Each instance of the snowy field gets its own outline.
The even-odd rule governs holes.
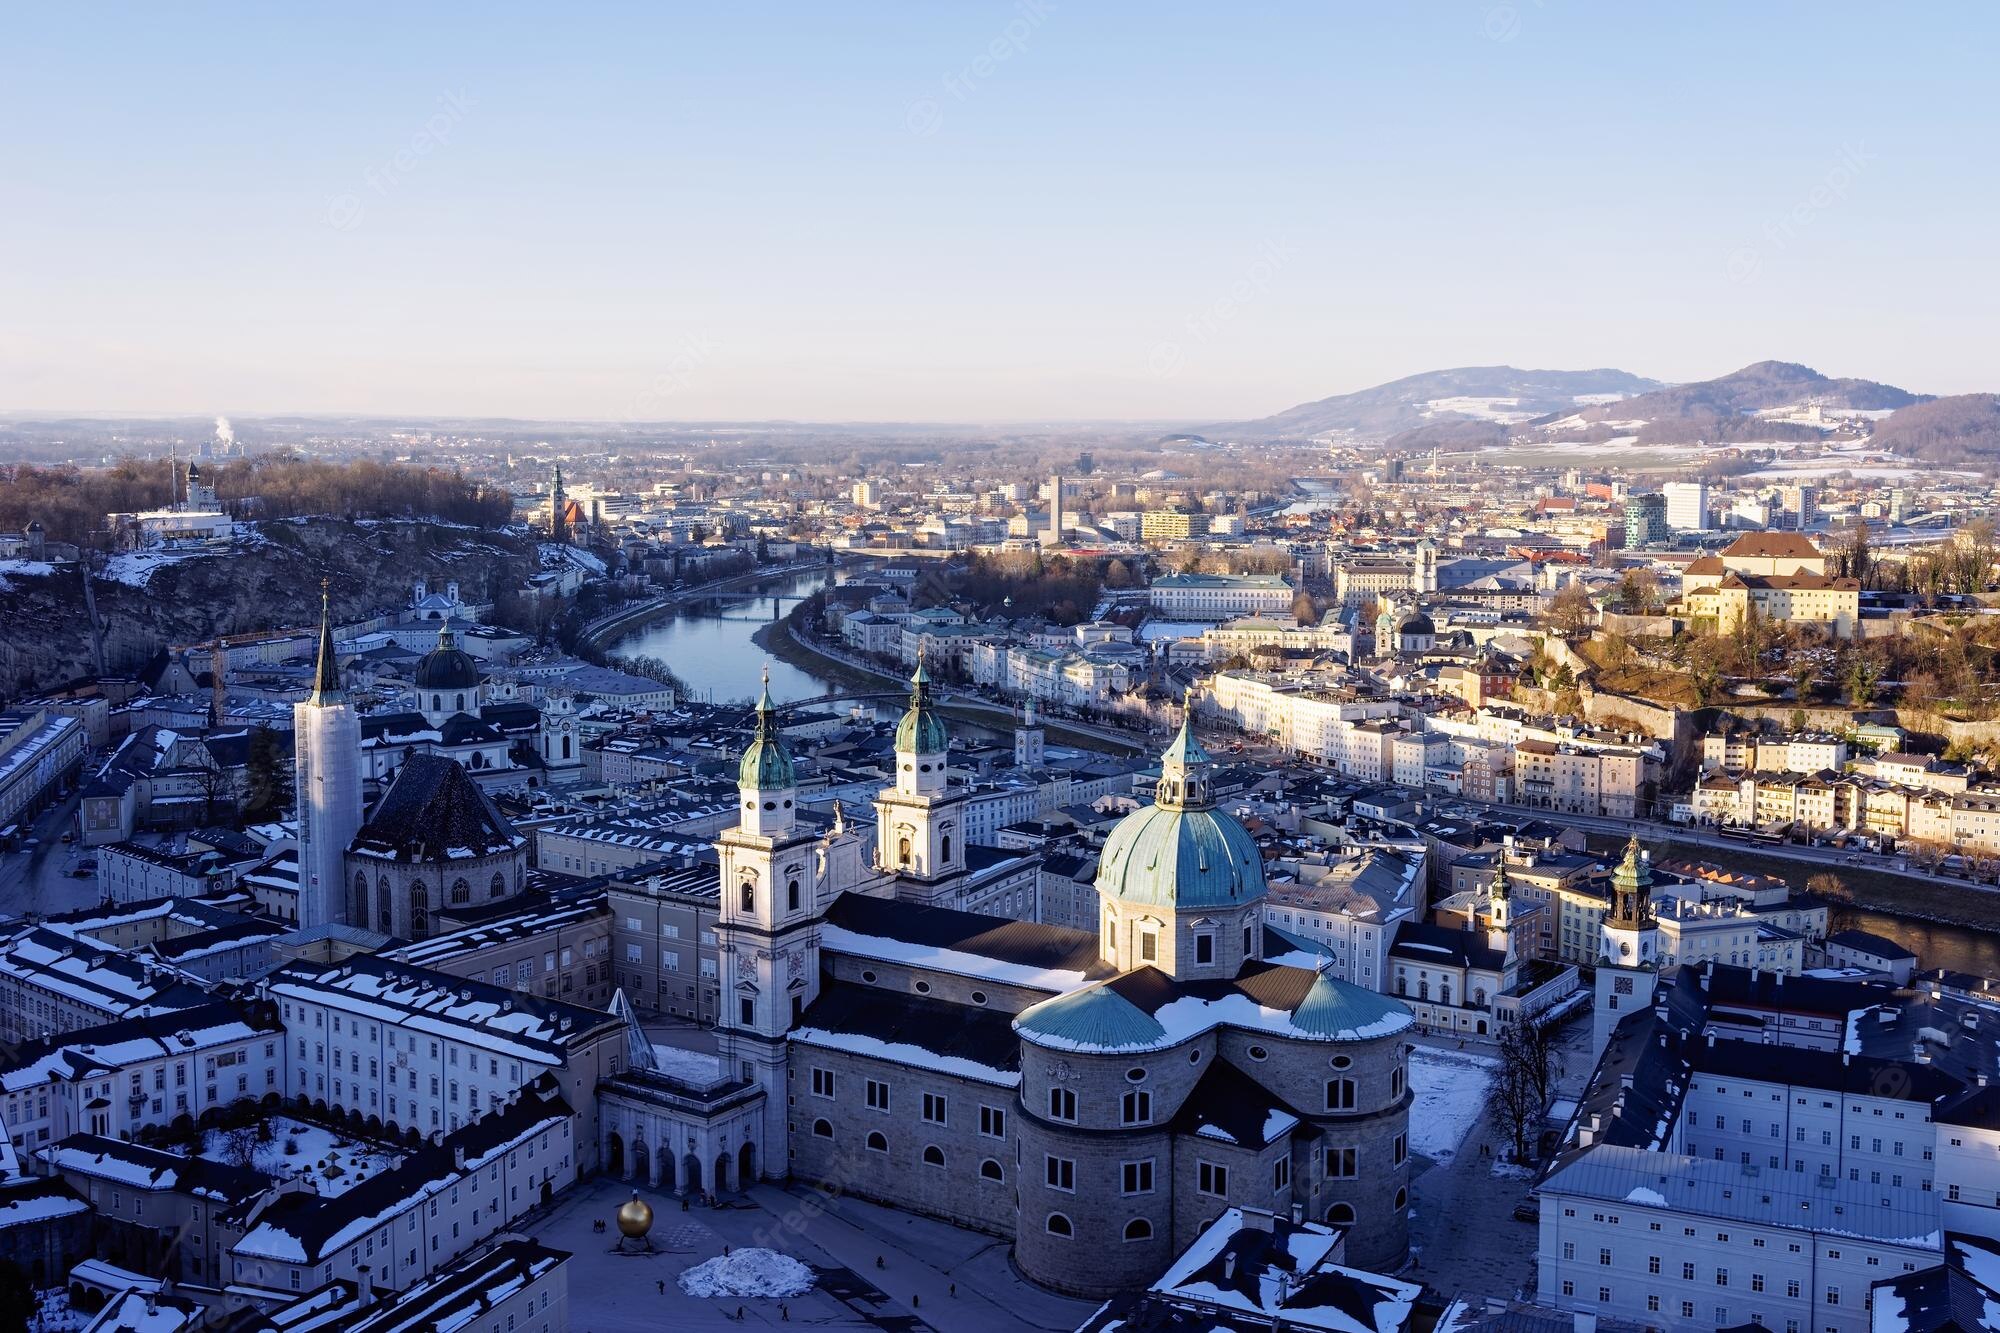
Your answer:
[[[1410,1113],[1410,1149],[1440,1164],[1452,1162],[1463,1139],[1484,1110],[1497,1061],[1490,1057],[1418,1046],[1410,1055],[1409,1080],[1415,1100]]]
[[[277,1115],[266,1120],[271,1130],[270,1140],[255,1139],[251,1167],[281,1179],[304,1178],[309,1188],[324,1196],[336,1196],[400,1162],[398,1154],[346,1135]],[[233,1165],[242,1163],[231,1136],[246,1132],[219,1129],[206,1131],[200,1157]],[[259,1133],[254,1125],[247,1133]]]

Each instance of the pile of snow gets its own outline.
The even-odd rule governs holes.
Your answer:
[[[748,1248],[712,1259],[682,1272],[677,1283],[685,1294],[700,1298],[731,1297],[791,1298],[803,1295],[815,1285],[812,1270],[793,1258],[769,1249]]]

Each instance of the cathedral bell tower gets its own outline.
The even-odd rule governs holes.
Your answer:
[[[1613,877],[1611,907],[1601,926],[1593,1025],[1593,1060],[1601,1054],[1614,1028],[1627,1015],[1651,1005],[1658,980],[1658,927],[1652,912],[1650,863],[1634,834]]]
[[[946,778],[948,737],[936,706],[931,681],[920,652],[907,709],[895,733],[895,783],[877,796],[877,866],[920,890],[914,895],[899,891],[897,896],[934,900],[920,888],[960,876],[966,868],[960,796],[950,794]]]
[[[767,1172],[783,1175],[786,1169],[786,1037],[816,996],[819,984],[818,934],[820,882],[825,867],[818,834],[797,824],[794,762],[778,728],[776,709],[768,692],[768,671],[755,714],[755,731],[739,765],[739,824],[717,838],[721,894],[716,927],[720,977],[719,1052],[726,1066],[763,1087],[766,1097],[758,1159]]]

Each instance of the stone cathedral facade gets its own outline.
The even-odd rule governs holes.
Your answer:
[[[1119,823],[1101,856],[1099,928],[1086,931],[937,907],[930,888],[964,872],[957,802],[945,779],[946,732],[921,664],[896,739],[896,782],[879,796],[875,862],[855,884],[831,882],[826,838],[799,822],[795,773],[767,689],[739,771],[738,825],[720,835],[721,1078],[700,1089],[663,1070],[632,1071],[600,1089],[606,1163],[674,1191],[733,1188],[746,1177],[797,1178],[1011,1238],[1021,1270],[1038,1284],[1099,1297],[1146,1283],[1227,1207],[1268,1209],[1346,1228],[1349,1263],[1381,1270],[1399,1266],[1407,1251],[1410,1011],[1394,999],[1335,980],[1313,945],[1263,924],[1265,873],[1255,841],[1210,793],[1211,761],[1186,724],[1163,756],[1154,802]]]

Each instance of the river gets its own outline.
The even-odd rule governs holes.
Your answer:
[[[752,639],[756,633],[793,605],[792,599],[808,595],[830,583],[829,573],[815,571],[781,576],[755,585],[756,600],[711,600],[691,602],[610,644],[611,653],[656,657],[668,663],[699,699],[727,702],[754,698],[760,668],[769,663],[772,695],[781,703],[824,695],[836,687],[792,664],[768,656]],[[1854,926],[1897,940],[1919,955],[1923,965],[2000,976],[2000,936],[1977,930],[1866,911],[1850,912]]]
[[[1854,909],[1843,914],[1843,920],[1851,921],[1853,928],[1868,931],[1896,941],[1919,956],[1920,967],[1926,970],[1939,967],[1986,976],[2000,976],[2000,935],[1967,927]]]
[[[753,640],[753,636],[773,620],[774,607],[780,614],[790,610],[797,599],[825,587],[832,578],[828,572],[810,571],[766,580],[743,592],[755,594],[755,599],[698,599],[652,621],[608,645],[610,654],[654,657],[666,662],[700,700],[722,703],[755,698],[760,670],[768,663],[772,696],[781,703],[828,694],[834,686],[793,665],[770,657]]]

